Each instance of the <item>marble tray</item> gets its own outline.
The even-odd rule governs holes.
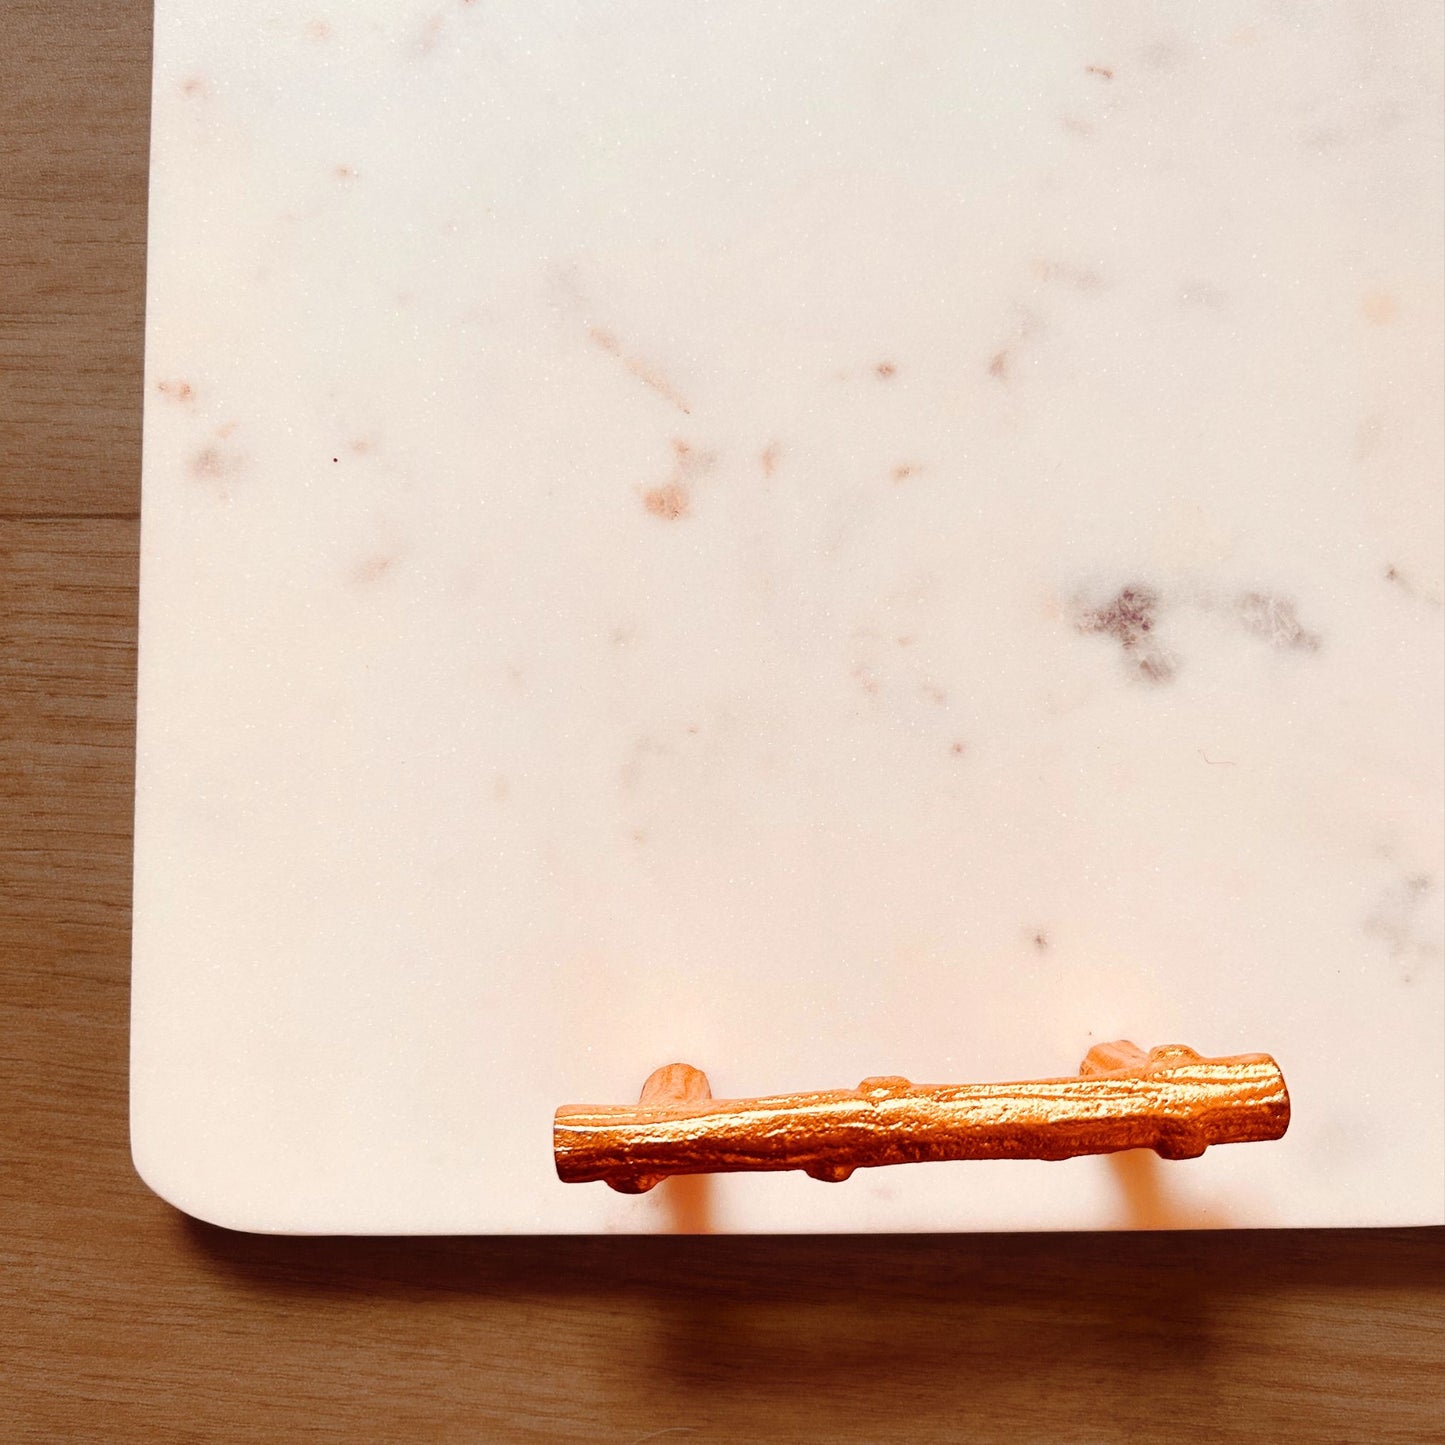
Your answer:
[[[1442,40],[1436,4],[459,3],[365,0],[327,6],[164,0],[157,6],[144,490],[133,1039],[133,1152],[144,1179],[187,1212],[240,1229],[293,1232],[881,1231],[1398,1224],[1442,1221]],[[549,1119],[561,1102],[628,1102],[655,1065],[681,1058],[706,1070],[720,1096],[848,1086],[879,1072],[940,1083],[1069,1074],[1095,1041],[1275,1053],[1295,1101],[1288,1138],[1168,1164],[1149,1156],[893,1168],[827,1186],[800,1175],[730,1176],[631,1198],[554,1178]]]

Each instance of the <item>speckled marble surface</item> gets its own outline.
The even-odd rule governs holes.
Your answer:
[[[134,1154],[151,1185],[191,1213],[240,1228],[302,1232],[974,1230],[1423,1223],[1445,1219],[1442,952],[1442,39],[1435,5],[389,4],[227,6],[160,0],[157,11],[145,452],[133,1043]],[[632,1198],[554,1180],[549,1115],[559,1102],[628,1101],[655,1064],[685,1058],[724,1096],[846,1086],[877,1072],[936,1082],[1071,1073],[1091,1043],[1113,1037],[1278,1056],[1295,1102],[1288,1138],[1167,1165],[1150,1157],[904,1167],[825,1186],[801,1176],[733,1176]]]

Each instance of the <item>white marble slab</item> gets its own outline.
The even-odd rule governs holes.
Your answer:
[[[300,1232],[1003,1230],[1418,1223],[1442,1221],[1442,36],[1436,4],[530,3],[362,0],[326,5],[160,0],[157,16],[146,421],[134,989],[134,1148],[143,1177],[184,1210],[240,1229]],[[627,1102],[654,1065],[681,1058],[707,1070],[720,1096],[848,1086],[879,1072],[935,1083],[1069,1073],[1097,1040],[1275,1053],[1295,1101],[1288,1138],[1169,1165],[1149,1157],[900,1168],[825,1186],[801,1176],[731,1176],[634,1198],[554,1179],[549,1117],[560,1102]]]

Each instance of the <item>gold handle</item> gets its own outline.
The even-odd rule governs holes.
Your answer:
[[[554,1153],[558,1177],[565,1182],[604,1181],[619,1192],[642,1193],[673,1174],[798,1170],[825,1181],[843,1181],[857,1168],[926,1161],[1005,1158],[1057,1159],[1146,1147],[1171,1160],[1196,1157],[1212,1144],[1278,1139],[1289,1128],[1290,1102],[1281,1070],[1270,1056],[1256,1053],[1208,1060],[1186,1046],[1161,1046],[1146,1053],[1123,1041],[1091,1048],[1077,1076],[1016,1083],[922,1086],[899,1077],[866,1078],[857,1089],[732,1100],[713,1100],[705,1074],[686,1064],[668,1064],[650,1075],[635,1106],[564,1105],[554,1116]]]

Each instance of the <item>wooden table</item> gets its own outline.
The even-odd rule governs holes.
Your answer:
[[[304,1240],[238,1236],[187,1220],[150,1195],[130,1170],[126,1133],[126,1015],[149,23],[142,1],[7,0],[0,23],[0,888],[0,1436],[7,1440],[203,1440],[1002,1441],[1224,1440],[1389,1442],[1445,1439],[1445,1231],[844,1239]]]

